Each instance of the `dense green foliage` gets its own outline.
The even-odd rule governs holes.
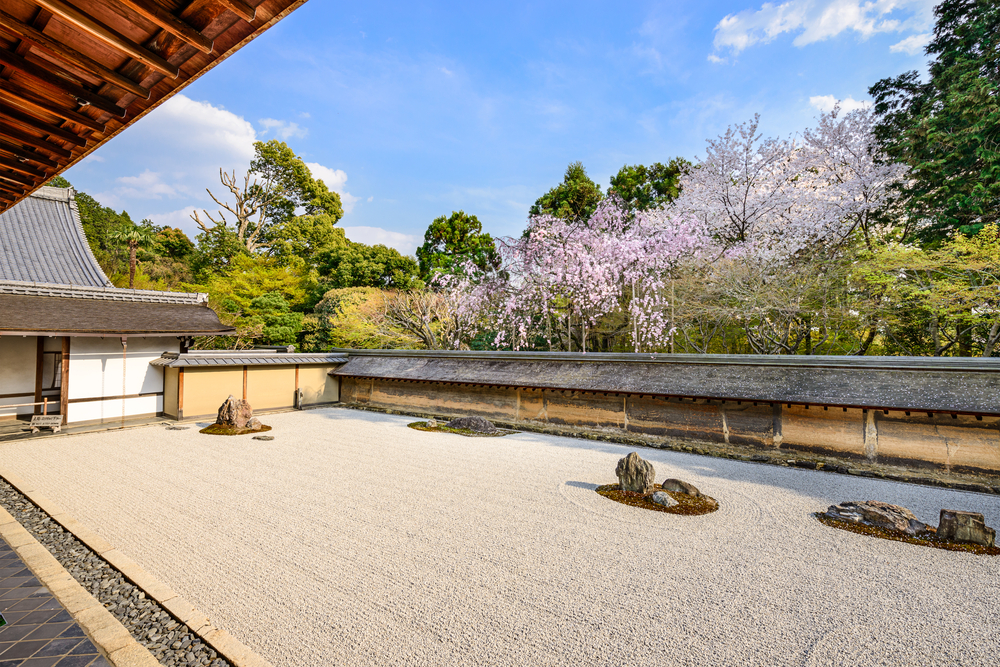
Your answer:
[[[581,162],[575,162],[568,166],[564,176],[563,182],[538,198],[529,211],[529,215],[548,215],[569,220],[585,220],[592,214],[603,197],[600,187],[589,178]]]
[[[411,289],[419,284],[419,266],[413,258],[402,255],[396,250],[380,244],[372,246],[348,241],[345,245],[321,251],[318,257],[318,269],[322,282],[330,288],[365,287],[378,287],[386,289]]]
[[[945,0],[934,10],[937,18],[933,39],[926,49],[931,57],[929,81],[922,82],[915,71],[879,81],[869,90],[882,121],[877,132],[889,156],[911,167],[911,178],[900,190],[908,220],[907,237],[915,235],[926,241],[940,241],[957,230],[970,235],[1000,218],[1000,53],[1000,5],[990,0]]]
[[[648,167],[643,165],[623,166],[616,175],[611,178],[608,196],[616,195],[621,198],[626,208],[635,211],[644,211],[665,206],[676,199],[680,193],[680,178],[691,168],[691,164],[683,158],[674,158],[667,165],[657,162]]]
[[[493,239],[489,234],[482,231],[482,225],[476,216],[457,211],[447,217],[443,216],[436,218],[427,229],[424,239],[424,244],[415,252],[418,259],[421,279],[430,284],[436,274],[451,274],[462,270],[463,264],[470,262],[481,271],[491,271],[499,267],[500,261]]]

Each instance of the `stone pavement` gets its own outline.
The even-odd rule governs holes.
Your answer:
[[[38,581],[19,556],[6,542],[0,539],[0,611],[8,624],[0,628],[0,667],[110,667],[110,663],[105,659],[66,610],[53,596],[51,592]]]

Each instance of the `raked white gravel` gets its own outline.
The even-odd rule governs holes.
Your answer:
[[[988,525],[1000,527],[1000,499],[990,496],[645,449],[638,453],[655,464],[657,480],[678,476],[719,500],[721,510],[703,517],[680,517],[619,505],[593,492],[597,484],[615,482],[614,467],[629,447],[527,433],[499,438],[471,438],[410,430],[410,418],[337,408],[266,416],[274,442],[150,428],[0,444],[3,463],[278,667],[324,667],[328,665],[574,665],[1000,665],[1000,558],[974,556],[873,539],[824,527],[809,515],[839,501],[876,499],[907,506],[924,522],[936,524],[941,507],[984,512]]]

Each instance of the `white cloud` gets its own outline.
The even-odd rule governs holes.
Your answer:
[[[348,238],[353,241],[370,245],[380,244],[395,248],[401,253],[407,255],[414,255],[417,248],[422,243],[422,238],[415,235],[411,235],[390,231],[379,227],[359,226],[343,227]]]
[[[263,127],[260,135],[264,136],[273,131],[275,137],[285,141],[291,138],[304,138],[308,135],[308,130],[299,126],[298,123],[268,118],[258,120],[258,124]]]
[[[827,95],[825,96],[813,96],[809,98],[810,105],[819,110],[825,113],[832,111],[839,101],[841,111],[848,112],[869,107],[871,103],[864,100],[858,101],[849,96],[845,99],[838,100],[834,95]]]
[[[894,53],[902,52],[912,56],[922,52],[932,37],[931,33],[924,33],[913,35],[891,46],[890,51]]]
[[[440,67],[439,70],[446,75],[450,77],[454,75],[454,72],[444,67]]]
[[[161,174],[153,171],[147,169],[137,176],[128,176],[116,178],[117,182],[122,184],[124,188],[118,188],[116,194],[120,197],[125,197],[159,199],[165,196],[173,196],[176,192],[175,188],[164,181]]]
[[[713,54],[708,54],[707,59],[711,62],[717,64],[721,64],[726,62],[726,59],[720,57]]]
[[[369,196],[367,199],[367,200],[369,203],[373,201],[373,196]]]
[[[235,160],[241,163],[248,163],[253,155],[253,143],[258,139],[252,124],[221,106],[216,107],[207,102],[195,101],[179,93],[166,102],[149,116],[156,119],[151,138],[148,134],[146,140],[160,138],[179,155],[189,157],[193,151],[207,155],[217,155],[216,162],[222,162],[217,166],[223,166]]]
[[[836,36],[846,31],[852,31],[865,39],[877,33],[923,29],[932,23],[932,10],[938,0],[789,0],[781,4],[764,3],[758,10],[749,9],[724,17],[715,28],[714,48],[718,51],[727,48],[736,54],[754,44],[770,42],[783,33],[798,33],[792,44],[800,47]]]
[[[149,215],[149,217],[154,223],[158,225],[178,228],[182,228],[190,234],[200,231],[191,218],[191,214],[197,209],[193,206],[188,206],[181,209],[169,212]],[[204,215],[201,219],[205,220]]]
[[[315,179],[322,180],[327,187],[340,195],[345,214],[352,212],[354,206],[361,198],[352,195],[346,191],[347,174],[342,170],[329,168],[317,163],[305,163]]]

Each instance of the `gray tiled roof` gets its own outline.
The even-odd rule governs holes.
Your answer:
[[[43,283],[34,283],[0,280],[0,295],[7,294],[29,296],[54,297],[108,301],[151,303],[207,304],[209,296],[205,293],[192,293],[143,290],[109,287],[82,287]]]
[[[90,251],[81,224],[72,189],[41,187],[33,194],[0,215],[0,280],[94,287],[105,287],[111,285]]]
[[[173,353],[165,353],[162,357],[149,362],[154,366],[178,368],[186,367],[241,366],[319,364],[342,364],[347,362],[348,358],[346,354],[332,353],[279,353],[248,350],[237,352],[221,352],[217,353],[201,352],[183,354]]]

